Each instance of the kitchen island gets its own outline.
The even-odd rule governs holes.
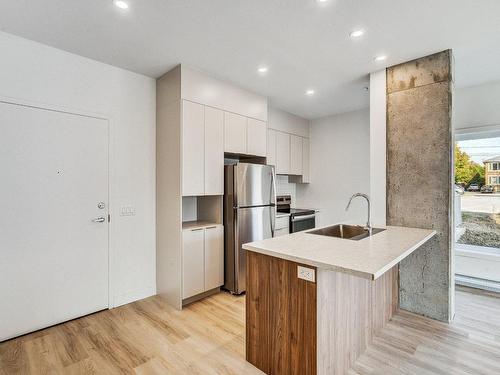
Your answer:
[[[431,230],[388,226],[382,231],[371,236],[357,240],[334,237],[302,232],[246,244],[242,247],[247,251],[246,344],[246,360],[268,374],[345,374],[371,341],[374,334],[384,327],[398,307],[398,263],[434,236],[436,231]]]

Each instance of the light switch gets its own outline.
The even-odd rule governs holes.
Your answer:
[[[301,266],[298,266],[298,278],[306,280],[306,281],[315,282],[315,270],[313,269]]]
[[[135,216],[135,207],[131,206],[122,206],[120,210],[120,216]]]

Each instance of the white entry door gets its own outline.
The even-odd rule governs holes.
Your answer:
[[[108,124],[106,120],[0,102],[0,341],[97,311],[108,307]]]

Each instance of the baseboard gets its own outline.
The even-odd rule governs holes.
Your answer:
[[[117,307],[140,300],[145,298],[150,297],[156,294],[156,288],[153,286],[150,287],[133,290],[121,295],[114,296],[114,303],[109,307],[112,308]]]
[[[187,305],[200,300],[202,299],[218,293],[220,292],[220,287],[219,287],[207,291],[197,295],[184,299],[183,298],[182,305],[183,307],[187,306]]]
[[[500,293],[500,282],[498,282],[477,278],[461,275],[456,274],[455,279],[455,283],[459,285],[479,289]]]

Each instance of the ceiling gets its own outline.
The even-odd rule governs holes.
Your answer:
[[[449,48],[453,48],[456,64],[456,85],[462,87],[500,79],[500,0],[332,0],[322,3],[312,0],[127,0],[131,7],[126,11],[120,10],[109,0],[0,0],[0,29],[4,31],[100,61],[153,77],[158,77],[178,63],[183,63],[270,98],[270,104],[309,119],[367,107],[370,95],[364,89],[368,84],[368,73],[399,63]],[[367,32],[358,40],[351,40],[349,32],[361,27]],[[270,67],[266,75],[258,75],[257,68],[262,65]],[[374,62],[374,57],[380,54],[389,56],[385,62]],[[312,87],[316,93],[309,98],[304,92]]]

